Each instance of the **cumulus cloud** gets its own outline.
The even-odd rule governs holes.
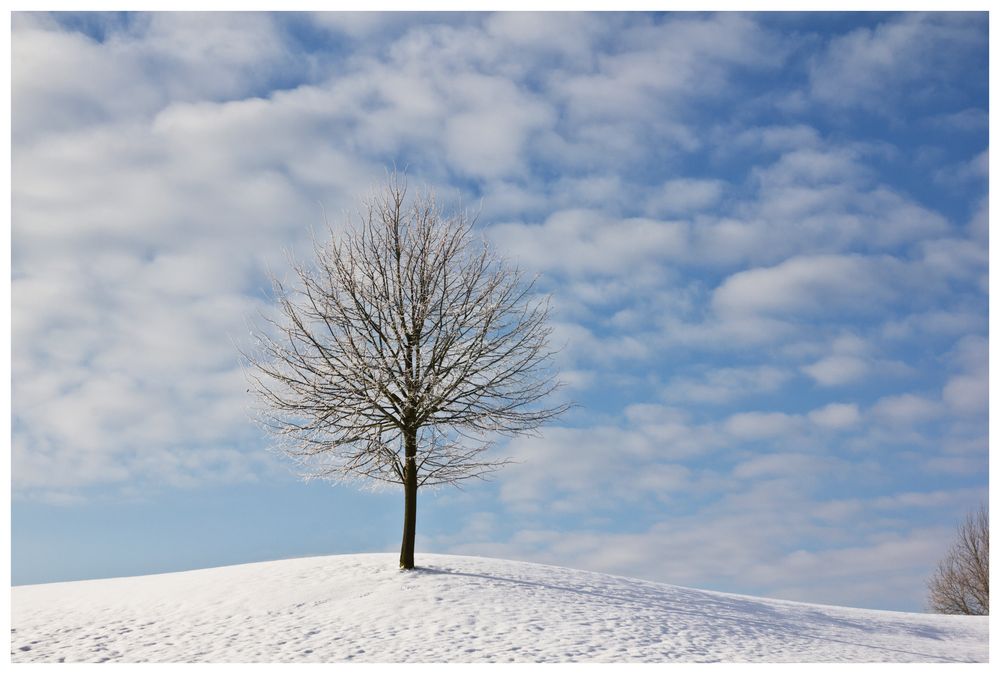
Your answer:
[[[860,419],[860,413],[857,405],[852,403],[831,403],[823,407],[811,411],[808,415],[809,420],[823,428],[838,429],[848,428],[857,424]]]
[[[672,379],[664,390],[663,395],[665,399],[676,402],[685,402],[719,404],[750,396],[773,392],[777,390],[791,378],[791,373],[778,367],[764,365],[759,367],[727,368],[712,369],[698,377],[679,377]]]
[[[819,148],[823,146],[822,135],[813,127],[803,124],[787,125],[756,126],[740,129],[734,133],[727,144],[740,149],[761,150],[780,153],[789,152],[801,152],[807,148]],[[725,152],[728,148],[724,146],[720,149]]]
[[[889,105],[900,101],[921,102],[950,91],[951,80],[967,62],[963,58],[977,53],[986,38],[984,26],[972,16],[959,13],[916,13],[893,16],[873,27],[862,27],[831,40],[825,52],[812,65],[810,73],[811,95],[824,104],[842,107],[857,106],[886,111]]]
[[[574,116],[592,120],[612,116],[616,119],[635,118],[648,121],[664,108],[664,102],[681,103],[691,95],[712,96],[723,90],[730,80],[733,67],[756,69],[773,67],[780,63],[784,51],[772,35],[744,15],[725,14],[709,17],[686,18],[667,22],[643,22],[628,30],[622,42],[629,47],[601,59],[597,71],[565,80],[556,89],[565,97]],[[664,62],[671,66],[664,70]]]
[[[123,27],[111,28],[101,42],[81,32],[66,30],[45,15],[20,14],[12,38],[12,84],[17,102],[13,122],[15,139],[33,139],[43,132],[68,131],[85,126],[115,123],[123,119],[145,119],[172,101],[232,100],[267,89],[293,67],[305,65],[286,49],[274,16],[256,13],[223,14],[215,13],[162,12],[134,15]]]
[[[820,314],[833,308],[850,313],[874,311],[880,303],[890,300],[896,291],[883,279],[883,271],[896,263],[891,259],[876,259],[860,256],[832,256],[804,256],[792,258],[773,267],[751,269],[733,274],[715,290],[712,300],[713,308],[725,315],[755,314],[776,315],[795,313],[801,315]]]
[[[792,149],[784,153],[772,164],[756,171],[758,180],[765,186],[772,189],[783,186],[794,185],[813,186],[827,184],[839,184],[861,182],[865,176],[866,170],[857,160],[857,153],[850,149]]]
[[[971,414],[984,413],[987,409],[989,386],[987,373],[985,370],[979,373],[968,375],[959,375],[951,378],[945,386],[942,395],[945,403],[960,414]]]
[[[817,134],[811,127],[770,127],[745,130],[735,136],[737,143],[723,143],[718,162],[753,159],[752,179],[737,199],[730,199],[722,216],[701,218],[693,232],[693,247],[699,257],[719,264],[757,263],[772,264],[801,253],[839,253],[853,251],[897,253],[898,247],[946,235],[950,228],[946,217],[883,183],[871,165],[884,162],[885,147],[874,144],[838,144]]]
[[[883,397],[876,402],[871,411],[878,419],[893,425],[911,425],[923,423],[932,420],[941,414],[941,408],[939,403],[926,397],[910,393]]]
[[[964,239],[941,239],[926,242],[921,245],[922,257],[922,266],[927,272],[940,276],[952,282],[978,283],[981,274],[985,274],[988,264],[987,248],[977,242]]]
[[[544,12],[505,12],[490,15],[485,22],[486,31],[514,49],[526,49],[544,54],[554,54],[566,57],[562,64],[569,66],[573,61],[578,60],[588,63],[593,59],[593,43],[607,32],[608,26],[594,15],[583,13]]]
[[[652,494],[658,499],[671,500],[704,486],[714,479],[709,473],[695,474],[682,463],[695,457],[704,457],[728,442],[717,429],[692,423],[682,415],[657,405],[643,405],[628,409],[627,416],[630,422],[575,428],[550,428],[537,438],[521,438],[510,441],[505,450],[518,463],[508,469],[500,489],[500,498],[516,511],[536,512],[543,507],[556,507],[562,512],[612,511],[648,498]]]
[[[643,264],[679,257],[684,253],[687,243],[687,228],[684,223],[640,218],[614,219],[598,211],[577,209],[555,212],[540,225],[513,223],[499,224],[489,228],[490,237],[509,254],[536,270],[550,270],[570,275],[601,274],[622,274]]]
[[[872,500],[818,502],[807,499],[797,481],[772,479],[763,485],[739,488],[728,484],[729,497],[691,513],[677,513],[632,532],[605,533],[591,528],[571,532],[542,526],[519,530],[503,540],[471,534],[478,516],[471,515],[468,530],[457,536],[443,536],[433,541],[449,552],[496,556],[556,564],[572,560],[573,567],[613,573],[627,573],[658,581],[703,588],[734,591],[748,588],[760,595],[855,606],[914,610],[922,602],[928,570],[939,560],[953,528],[944,519],[900,530],[896,520],[870,516],[874,512],[914,507],[924,510],[934,504],[949,504],[957,512],[984,492],[963,490],[901,493]],[[795,546],[796,539],[824,539],[822,547],[809,550]],[[814,470],[816,466],[806,457],[791,460],[790,465]],[[836,512],[841,528],[833,529],[823,514]],[[781,457],[773,465],[782,467]]]
[[[799,368],[822,387],[857,385],[874,377],[883,379],[912,377],[916,374],[915,369],[907,363],[882,357],[870,341],[851,333],[844,333],[831,340],[826,340],[822,343],[804,344],[799,345],[802,355],[822,355],[820,359]]]
[[[977,335],[968,335],[959,340],[950,355],[960,372],[949,378],[942,391],[942,400],[956,413],[965,416],[984,415],[987,411],[989,393],[988,360],[988,343],[985,338]]]
[[[931,124],[953,130],[968,132],[983,131],[988,127],[988,114],[985,110],[978,108],[967,108],[954,112],[944,113],[932,116],[927,121]]]
[[[757,439],[784,435],[796,428],[799,422],[798,417],[779,412],[746,412],[731,416],[724,425],[727,432],[739,438],[748,439]]]
[[[866,360],[854,356],[844,355],[834,355],[822,359],[810,365],[802,367],[803,371],[823,386],[835,386],[850,383],[863,378],[869,372],[869,366]]]
[[[672,214],[687,213],[704,209],[714,205],[722,195],[725,184],[720,180],[688,179],[674,179],[665,182],[660,191],[652,196],[648,202],[647,209],[654,213],[665,213]]]
[[[508,80],[477,75],[466,75],[451,83],[461,94],[454,103],[458,110],[450,115],[445,125],[445,151],[455,167],[468,174],[478,177],[489,177],[507,174],[523,169],[523,146],[533,130],[550,127],[555,112],[549,106],[521,92]]]
[[[309,191],[275,170],[311,153],[305,147],[311,144],[290,99],[223,101],[258,87],[268,76],[253,69],[258,59],[273,60],[279,39],[271,17],[251,15],[230,22],[221,14],[199,27],[188,17],[155,15],[101,41],[30,21],[17,31],[15,115],[25,123],[14,130],[12,324],[15,433],[13,469],[15,491],[135,482],[183,485],[215,480],[246,480],[269,470],[270,457],[243,450],[260,445],[245,412],[245,387],[234,347],[245,333],[245,322],[261,305],[265,267],[283,268],[282,248],[293,249],[308,239],[310,225],[321,224],[320,208],[302,196]],[[213,47],[212,67],[229,74],[215,89],[212,70],[184,91],[173,89],[169,78],[194,66]],[[67,88],[49,60],[78,57],[78,64],[96,73]],[[85,95],[102,100],[99,116],[49,117],[75,107],[86,111]],[[167,69],[157,91],[145,68],[153,61]],[[336,195],[337,172],[327,171],[325,196]],[[356,186],[355,170],[342,173],[345,191]],[[57,104],[53,92],[78,97]],[[36,73],[54,68],[55,80]]]

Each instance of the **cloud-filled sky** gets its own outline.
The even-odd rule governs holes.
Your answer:
[[[299,482],[252,423],[237,348],[248,343],[247,323],[269,308],[268,273],[285,277],[289,256],[305,258],[313,232],[340,226],[393,164],[447,202],[480,208],[480,231],[551,293],[563,397],[579,405],[536,437],[511,440],[503,450],[519,461],[487,483],[421,494],[416,557],[423,550],[537,561],[725,591],[876,608],[922,610],[927,576],[950,542],[953,526],[987,495],[988,25],[986,13],[744,14],[501,14],[15,13],[12,18],[12,572],[15,583],[144,573],[306,554],[393,550],[402,530],[402,494]]]

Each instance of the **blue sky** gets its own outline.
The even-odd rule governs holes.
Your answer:
[[[579,405],[537,437],[512,440],[502,449],[520,462],[466,489],[420,493],[417,552],[472,554],[550,563],[725,591],[876,608],[922,610],[926,578],[949,544],[955,523],[987,497],[988,97],[986,14],[27,14],[12,18],[12,577],[16,584],[157,572],[303,555],[397,550],[402,524],[402,494],[298,481],[252,423],[236,348],[248,342],[247,320],[268,308],[266,273],[287,274],[287,252],[303,257],[325,210],[336,228],[393,163],[448,202],[481,205],[480,231],[550,291],[563,397]]]

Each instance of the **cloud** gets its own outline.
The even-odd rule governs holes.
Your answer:
[[[902,245],[945,234],[949,230],[948,222],[939,214],[881,184],[871,184],[866,177],[867,171],[854,161],[824,153],[810,152],[808,158],[800,156],[794,161],[786,163],[784,157],[776,164],[758,171],[761,183],[755,200],[749,200],[738,209],[739,219],[754,235],[745,242],[744,258],[760,262],[770,262],[805,250],[835,252],[861,250],[893,250]],[[706,241],[721,238],[710,227],[705,233]]]
[[[763,454],[746,460],[736,465],[732,472],[733,476],[742,480],[758,480],[762,478],[797,476],[821,473],[830,467],[831,463],[829,459],[801,453],[779,452],[771,454]],[[752,429],[748,437],[762,437],[785,434],[792,426],[789,422],[773,414],[766,417],[761,416],[752,421],[752,426],[746,423],[750,420],[744,418],[740,420],[744,427],[741,431]],[[745,438],[747,433],[740,432]]]
[[[883,397],[874,404],[871,411],[874,416],[883,422],[894,425],[912,425],[927,422],[936,418],[942,413],[940,404],[928,398],[910,393]]]
[[[878,508],[897,510],[907,508],[935,508],[943,506],[948,506],[956,510],[969,509],[971,504],[974,504],[982,498],[983,490],[976,488],[966,488],[968,489],[940,490],[929,492],[903,492],[875,499],[873,505]]]
[[[480,75],[466,75],[455,78],[451,85],[461,95],[452,99],[457,110],[449,116],[444,128],[445,139],[444,148],[456,169],[477,177],[493,177],[523,170],[523,146],[532,132],[551,126],[555,115],[550,106],[522,92],[508,80]]]
[[[953,282],[978,283],[988,266],[987,248],[976,242],[963,239],[940,239],[921,243],[922,259],[922,266],[928,273],[936,275]]]
[[[835,184],[840,185],[861,182],[866,176],[867,170],[858,161],[858,153],[850,149],[822,149],[801,148],[790,150],[781,155],[776,162],[756,171],[757,179],[768,188],[792,185],[814,185]]]
[[[539,526],[517,529],[504,540],[484,536],[462,535],[441,538],[436,548],[459,554],[481,554],[555,564],[611,573],[624,573],[662,582],[725,591],[750,591],[759,595],[840,605],[917,610],[923,605],[927,576],[941,557],[953,532],[950,517],[957,516],[984,493],[980,490],[938,490],[930,492],[901,492],[874,499],[836,502],[810,499],[801,478],[820,468],[812,457],[775,455],[769,462],[757,462],[760,470],[771,478],[757,483],[725,483],[726,496],[688,512],[677,512],[629,532],[605,532],[590,528],[570,530]],[[924,525],[900,528],[898,519],[880,516],[887,511],[898,513],[914,509],[924,514]],[[936,505],[955,515],[925,519]],[[842,474],[843,467],[828,463],[829,476]],[[806,549],[796,543],[803,540],[817,541]],[[470,531],[479,517],[470,516]],[[759,469],[748,463],[747,470]],[[830,526],[832,516],[838,524]]]
[[[942,391],[942,399],[957,415],[972,416],[983,415],[987,413],[989,393],[988,368],[988,341],[979,335],[967,335],[958,342],[949,355],[961,372],[949,378]]]
[[[608,32],[608,25],[592,14],[557,12],[500,12],[487,16],[485,23],[485,29],[489,35],[496,37],[513,49],[525,49],[546,55],[553,54],[565,57],[560,64],[571,68],[574,61],[588,64],[593,58],[594,42]]]
[[[659,193],[652,196],[647,204],[647,208],[651,213],[660,214],[680,214],[705,209],[714,205],[720,198],[726,184],[719,180],[673,179],[665,182]]]
[[[237,366],[234,345],[245,333],[245,320],[261,306],[265,264],[283,268],[281,245],[291,248],[308,236],[307,222],[319,223],[319,209],[304,207],[299,192],[263,168],[226,161],[244,141],[236,137],[217,136],[199,146],[186,143],[226,104],[210,104],[200,112],[188,107],[183,118],[191,137],[168,125],[150,128],[128,122],[117,128],[87,128],[20,149],[12,180],[14,230],[12,357],[16,441],[13,463],[15,493],[56,485],[65,490],[110,483],[190,485],[213,480],[246,480],[266,469],[269,458],[242,451],[260,445],[246,415],[245,384]],[[271,148],[259,146],[255,158],[259,162]]]
[[[143,19],[101,42],[54,26],[29,24],[17,31],[18,82],[14,85],[15,116],[23,121],[13,134],[17,157],[12,174],[12,356],[14,432],[13,473],[15,494],[65,492],[100,484],[189,485],[219,480],[244,481],[271,470],[270,457],[246,449],[260,450],[260,438],[247,420],[245,388],[234,347],[246,332],[245,321],[260,308],[267,265],[279,272],[284,268],[283,246],[293,250],[308,239],[310,225],[321,224],[321,209],[287,176],[318,169],[307,112],[299,104],[309,93],[235,102],[183,100],[243,94],[267,79],[263,73],[250,73],[257,59],[273,59],[277,32],[269,17],[246,16],[229,23],[220,14],[200,28],[184,16]],[[173,88],[170,78],[190,67],[208,49],[219,50],[211,66],[231,75],[214,90],[211,68],[190,89]],[[339,174],[345,192],[357,186],[359,164],[329,163],[324,168],[325,197],[336,193]],[[65,84],[55,59],[68,59],[96,74]],[[55,116],[68,109],[89,110],[89,96],[100,100],[99,115]],[[166,69],[158,86],[145,69],[154,62]],[[54,92],[73,97],[57,104]],[[40,74],[55,68],[52,79]]]
[[[988,128],[988,114],[985,110],[978,108],[968,108],[955,112],[945,113],[932,116],[927,120],[931,124],[953,130],[967,132],[982,132]]]
[[[725,422],[724,426],[728,433],[743,439],[753,439],[766,438],[785,435],[798,427],[799,419],[794,416],[779,412],[747,412],[733,415]]]
[[[556,211],[539,225],[516,222],[501,223],[490,228],[490,238],[535,269],[579,275],[598,273],[607,274],[642,273],[645,266],[667,262],[686,267],[725,265],[731,267],[764,254],[765,259],[817,246],[843,250],[864,236],[877,242],[884,237],[885,245],[939,231],[944,226],[942,218],[906,203],[886,191],[876,190],[863,197],[871,203],[885,201],[864,217],[849,215],[831,217],[825,208],[843,209],[842,199],[829,195],[806,210],[824,214],[814,219],[819,230],[810,230],[811,216],[796,221],[800,213],[785,213],[764,223],[727,218],[664,220],[616,217],[596,208]],[[741,271],[716,290],[715,307],[734,319],[736,314],[790,313],[813,303],[817,310],[833,300],[837,309],[867,313],[895,298],[901,284],[913,284],[916,274],[895,256],[854,254],[792,255],[768,270],[764,268]],[[941,262],[929,278],[939,277],[950,269]],[[868,223],[879,219],[877,234],[871,234]],[[597,190],[607,184],[613,192],[618,188],[612,183],[598,183]]]
[[[832,387],[850,385],[858,385],[875,377],[885,380],[891,378],[908,378],[916,375],[916,370],[905,362],[880,357],[879,351],[873,346],[873,342],[849,332],[842,334],[831,340],[813,343],[803,343],[798,346],[802,356],[823,355],[820,359],[799,368],[822,387]]]
[[[968,372],[979,372],[986,369],[988,364],[989,348],[988,338],[983,335],[974,333],[965,335],[955,343],[948,355],[949,359],[956,368]]]
[[[951,82],[962,69],[980,65],[978,59],[980,50],[986,39],[985,27],[971,15],[956,13],[910,13],[893,16],[873,27],[863,27],[831,40],[825,52],[812,64],[809,75],[811,95],[822,104],[840,107],[857,106],[886,112],[899,101],[924,102],[951,91]]]
[[[956,376],[949,379],[943,390],[942,395],[944,402],[959,414],[978,414],[987,412],[989,388],[987,372],[985,370],[980,373]]]
[[[989,153],[988,149],[980,152],[970,159],[945,166],[938,170],[935,174],[935,180],[947,184],[954,185],[963,183],[984,181],[988,179]]]
[[[733,66],[749,69],[765,69],[779,65],[784,51],[777,39],[746,16],[735,14],[724,14],[708,17],[686,18],[660,22],[642,22],[626,31],[621,43],[628,46],[599,60],[597,72],[566,79],[555,88],[566,100],[573,115],[586,120],[606,118],[649,120],[664,108],[664,102],[681,103],[695,96],[716,96],[727,88]]]
[[[898,264],[890,258],[877,259],[861,256],[803,256],[792,258],[772,267],[751,269],[733,274],[715,290],[711,305],[722,315],[741,315],[754,314],[777,315],[793,313],[801,315],[815,315],[833,308],[850,313],[866,313],[874,311],[880,304],[891,299],[896,292],[883,279],[883,269]]]
[[[831,403],[823,407],[812,410],[808,415],[809,420],[822,427],[836,430],[853,427],[860,421],[860,413],[857,405],[852,403]]]
[[[504,451],[518,462],[506,470],[499,496],[508,507],[521,512],[537,512],[540,507],[555,508],[562,512],[615,511],[653,496],[658,499],[671,500],[681,494],[702,488],[713,479],[711,474],[695,473],[681,463],[694,457],[702,458],[726,444],[726,439],[714,428],[692,424],[674,410],[654,405],[640,405],[627,409],[626,414],[630,424],[593,425],[583,428],[549,428],[536,438],[518,438],[510,441]]]
[[[721,404],[749,396],[776,391],[792,377],[788,371],[772,366],[764,365],[757,367],[731,368],[722,368],[712,369],[698,377],[677,377],[671,380],[665,388],[662,395],[667,401],[696,403]]]
[[[392,43],[418,19],[419,15],[403,12],[343,11],[315,11],[304,15],[308,25],[317,28],[338,38],[351,40],[351,47],[358,51],[375,50],[383,50],[386,43]],[[449,19],[460,20],[459,16],[439,13],[433,16],[434,22],[447,23]]]
[[[82,127],[112,123],[123,119],[144,120],[172,101],[227,101],[265,90],[284,74],[301,65],[286,48],[273,15],[250,13],[241,14],[168,12],[133,15],[124,26],[109,30],[109,34],[100,42],[80,32],[62,29],[56,22],[30,13],[20,16],[12,36],[12,87],[17,97],[13,128],[15,139],[35,138],[44,132],[74,130]]]
[[[973,239],[985,245],[988,240],[989,230],[989,214],[988,199],[984,196],[979,199],[975,204],[973,212],[966,227]]]
[[[928,568],[941,556],[941,541],[948,535],[944,527],[926,527],[901,534],[891,535],[882,540],[873,540],[869,544],[818,551],[797,550],[786,555],[766,568],[760,567],[756,575],[759,580],[779,584],[781,596],[788,599],[817,601],[841,605],[873,605],[873,599],[884,606],[897,601],[899,597],[909,596],[913,602],[922,593]],[[849,578],[852,588],[846,587],[843,581]]]
[[[683,223],[639,218],[614,219],[598,211],[583,209],[558,211],[550,216],[540,225],[513,223],[495,225],[489,229],[489,236],[507,253],[532,269],[558,272],[575,276],[591,274],[621,274],[644,264],[682,256],[687,244],[687,229]]]
[[[883,336],[889,340],[913,339],[917,337],[934,336],[954,337],[983,330],[985,317],[972,306],[964,307],[959,306],[953,309],[934,309],[909,314],[899,319],[886,321],[882,327]]]
[[[258,305],[236,293],[227,294],[211,281],[217,264],[201,269],[190,264],[191,258],[175,258],[167,263],[155,258],[147,265],[100,266],[101,273],[80,272],[68,288],[33,275],[13,280],[14,313],[13,360],[15,415],[13,469],[16,490],[47,486],[74,487],[129,480],[177,482],[249,477],[248,465],[261,466],[267,459],[247,457],[234,450],[254,438],[245,411],[245,383],[238,369],[232,342],[227,338]],[[109,257],[95,254],[93,261],[99,264]],[[69,304],[70,311],[56,310]],[[75,312],[80,321],[70,321]]]
[[[804,124],[787,125],[755,126],[737,130],[732,136],[725,139],[726,143],[720,146],[722,151],[726,151],[732,145],[740,149],[781,153],[790,152],[800,152],[805,148],[818,148],[823,146],[822,136],[815,128]]]
[[[948,220],[910,196],[891,187],[876,167],[899,161],[898,150],[879,143],[842,143],[821,135],[811,127],[801,125],[786,127],[753,127],[743,130],[715,129],[717,163],[752,162],[746,183],[737,188],[730,187],[722,210],[698,219],[692,233],[693,249],[698,258],[717,264],[738,265],[742,263],[773,264],[800,254],[873,253],[881,250],[894,255],[914,242],[943,237],[951,231]]]
[[[854,356],[837,355],[824,358],[808,366],[804,366],[802,370],[822,386],[839,386],[860,380],[868,373],[869,367],[866,360]]]

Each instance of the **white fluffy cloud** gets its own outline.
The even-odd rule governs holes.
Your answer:
[[[824,504],[805,497],[797,480],[771,480],[757,487],[735,488],[719,503],[690,514],[675,514],[636,531],[611,533],[588,529],[570,532],[544,527],[523,529],[500,541],[473,527],[478,518],[470,519],[470,527],[454,536],[443,536],[429,543],[457,554],[487,555],[559,564],[605,572],[634,574],[663,582],[721,590],[743,591],[795,600],[883,608],[913,608],[902,598],[922,595],[928,572],[944,552],[952,532],[949,526],[927,525],[893,530],[881,515],[905,507],[927,508],[929,503],[975,503],[983,491],[903,493],[874,500]],[[804,550],[793,543],[801,537],[825,540],[818,550]],[[836,532],[845,525],[861,535],[851,540]],[[805,458],[800,467],[818,468]]]
[[[456,168],[474,177],[491,177],[523,172],[524,146],[532,132],[551,126],[555,114],[551,107],[524,94],[506,79],[466,75],[450,83],[461,95],[456,111],[450,115],[445,125],[445,149],[448,157]]]
[[[212,13],[159,12],[132,16],[124,30],[109,26],[109,37],[100,42],[82,33],[63,30],[45,14],[19,13],[13,22],[12,45],[12,86],[16,102],[13,122],[15,139],[24,140],[57,131],[72,131],[85,127],[119,122],[124,119],[146,119],[172,101],[231,100],[250,95],[265,87],[291,66],[300,66],[286,49],[273,16],[255,13],[226,14]]]
[[[663,393],[665,399],[675,402],[721,404],[756,395],[771,393],[777,390],[792,377],[788,371],[772,366],[764,365],[757,367],[729,368],[719,368],[710,370],[701,376],[676,377],[669,382]]]
[[[676,499],[681,494],[705,488],[716,479],[709,473],[694,475],[683,463],[727,445],[728,439],[716,428],[691,423],[685,416],[670,408],[645,404],[629,408],[626,414],[627,422],[578,428],[554,428],[547,430],[538,438],[520,438],[511,441],[504,451],[518,462],[506,470],[500,493],[502,500],[515,511],[536,512],[542,507],[577,513],[601,509],[613,509],[648,498],[651,493],[664,500]]]
[[[848,428],[857,424],[860,418],[860,414],[857,405],[852,403],[831,403],[821,408],[818,408],[810,412],[808,416],[810,420],[819,425],[826,428],[839,429]]]
[[[651,197],[646,208],[655,213],[680,214],[699,211],[715,205],[722,195],[725,185],[722,181],[713,180],[683,178],[666,181],[660,190]]]
[[[534,269],[556,271],[571,275],[602,274],[623,274],[641,265],[682,256],[687,247],[687,228],[684,223],[640,218],[616,219],[596,211],[581,209],[555,212],[542,225],[532,225],[509,223],[490,227],[490,237],[509,254]]]
[[[870,368],[865,360],[855,356],[843,355],[834,355],[822,359],[810,365],[802,367],[803,371],[823,386],[835,386],[854,382],[864,377]]]
[[[938,417],[942,412],[940,404],[926,397],[910,393],[883,397],[873,406],[872,413],[879,419],[892,425],[907,426],[928,422]]]
[[[776,315],[794,313],[800,315],[816,315],[834,309],[851,313],[872,312],[883,302],[892,298],[896,291],[886,281],[884,275],[896,262],[889,258],[877,259],[860,256],[830,256],[797,256],[772,267],[747,270],[732,275],[715,291],[712,302],[715,309],[725,315],[755,314]]]
[[[955,13],[914,13],[894,17],[873,28],[860,28],[830,41],[825,53],[812,64],[810,73],[811,93],[822,104],[844,107],[861,106],[884,111],[899,100],[918,101],[948,93],[952,78],[962,66],[961,55],[967,55],[980,49],[987,38],[983,26],[970,15]]]
[[[746,412],[731,416],[724,424],[725,429],[731,434],[741,439],[754,439],[784,436],[797,427],[799,422],[799,418],[780,412]]]
[[[988,353],[988,344],[985,338],[977,336],[967,336],[957,344],[951,356],[959,371],[948,380],[943,389],[942,394],[943,401],[956,413],[963,416],[981,416],[987,412],[989,392]]]
[[[14,402],[13,484],[18,492],[108,484],[190,485],[213,480],[247,480],[271,469],[268,455],[244,450],[260,444],[247,416],[245,390],[235,347],[244,341],[246,322],[262,305],[259,295],[266,289],[265,268],[283,269],[283,247],[294,250],[321,221],[321,209],[303,197],[310,185],[288,179],[298,159],[316,165],[308,113],[291,98],[224,100],[245,95],[270,77],[269,68],[281,68],[281,40],[270,16],[208,17],[153,15],[102,42],[23,17],[15,31],[15,160],[12,175],[13,246],[12,315]],[[325,167],[323,198],[358,188],[356,169],[332,162]],[[152,63],[162,70],[162,79],[149,79]],[[206,58],[212,68],[189,77]],[[92,108],[94,115],[58,116]],[[73,62],[68,71],[52,59]],[[89,71],[74,79],[74,67]]]

